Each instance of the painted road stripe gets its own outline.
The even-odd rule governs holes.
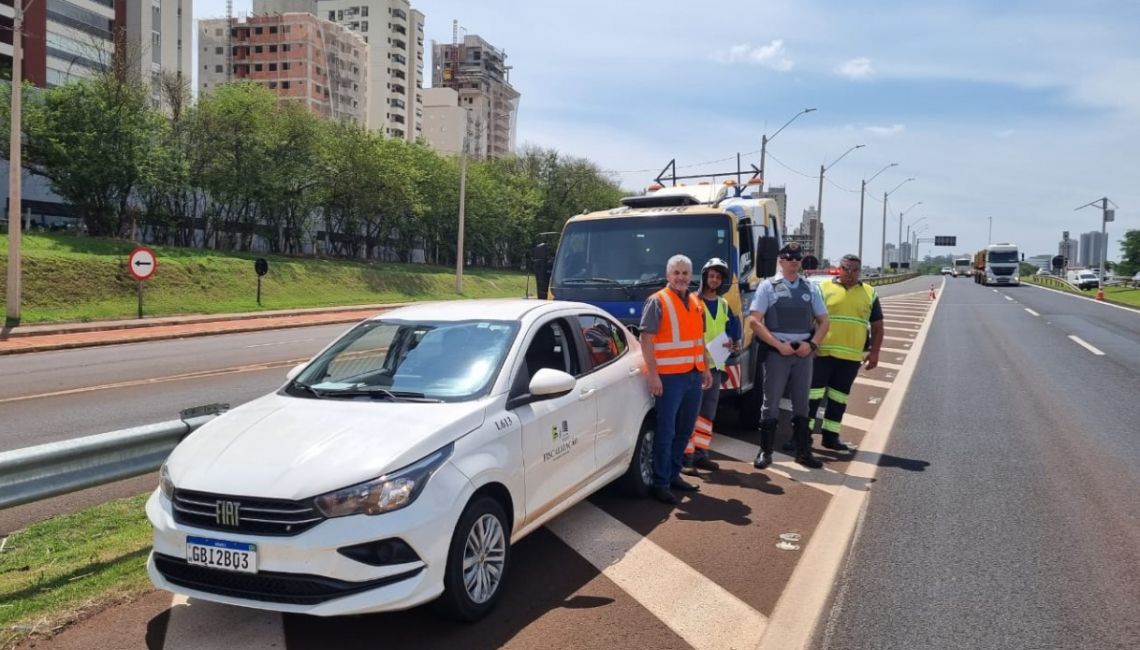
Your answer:
[[[770,472],[824,492],[830,495],[835,495],[844,479],[844,474],[826,468],[814,470],[806,468],[794,462],[793,457],[778,451],[773,453],[773,464],[764,472]],[[759,452],[759,446],[736,438],[713,435],[711,449],[715,452],[738,461],[751,464]]]
[[[912,351],[908,349],[891,348],[883,347],[879,349],[881,353],[887,353],[900,354],[905,355]]]
[[[854,382],[854,384],[886,389],[891,389],[893,385],[893,382],[887,382],[861,377],[857,377]]]
[[[546,525],[548,529],[697,650],[725,650],[756,647],[767,626],[766,617],[696,570],[589,502],[582,502]]]
[[[1026,308],[1025,307],[1025,311],[1034,316],[1038,316],[1039,318],[1040,314],[1032,309]]]
[[[1011,301],[1013,301],[1013,298],[1009,296],[1004,296],[1005,299]]]
[[[883,338],[884,340],[909,342],[913,341],[913,337],[908,338],[904,337],[884,336]]]
[[[1094,355],[1103,356],[1105,353],[1096,348],[1075,335],[1069,335],[1068,339],[1069,338],[1081,346],[1093,353]]]
[[[842,424],[856,429],[865,432],[869,430],[872,420],[847,413],[842,420]],[[791,413],[793,409],[791,401],[787,398],[781,398],[780,405],[781,410]],[[892,365],[881,363],[879,365],[885,367]],[[896,369],[900,366],[894,366]]]
[[[902,366],[901,365],[884,362],[880,361],[877,366],[879,367],[891,370],[897,371],[901,370]]]
[[[175,595],[171,605],[163,650],[231,650],[237,648],[253,650],[284,650],[286,646],[282,615],[281,613],[221,604]]]

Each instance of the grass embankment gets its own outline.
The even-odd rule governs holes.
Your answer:
[[[144,315],[149,316],[254,312],[268,310],[455,299],[455,269],[428,265],[303,258],[253,253],[234,253],[170,247],[153,247],[159,263],[154,276],[144,284]],[[127,271],[127,259],[136,243],[57,234],[24,235],[22,239],[22,324],[137,317],[137,283]],[[523,297],[527,278],[523,273],[472,269],[464,273],[464,298]],[[262,306],[257,305],[254,260],[265,256],[270,270],[262,279]],[[7,276],[8,237],[0,235],[0,278]],[[0,282],[0,300],[6,299],[6,283]]]
[[[130,599],[151,589],[145,566],[151,540],[150,529],[143,510],[147,494],[108,503],[75,514],[59,516],[16,532],[3,541],[3,550],[0,554],[0,649],[10,648],[34,634],[46,635],[93,610]]]
[[[1140,307],[1140,288],[1136,288],[1120,286],[1105,286],[1104,291],[1104,296],[1107,301],[1133,307]],[[1074,289],[1069,285],[1054,278],[1035,276],[1022,276],[1022,280],[1041,286],[1045,286],[1095,300],[1096,290],[1083,291]]]

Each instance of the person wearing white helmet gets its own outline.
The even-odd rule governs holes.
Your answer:
[[[729,339],[722,344],[732,350],[739,349],[742,333],[740,321],[722,296],[728,291],[733,276],[728,264],[720,258],[711,258],[701,269],[700,297],[705,304],[705,331],[704,338],[707,345],[723,333]],[[682,472],[695,477],[698,469],[714,471],[719,469],[719,465],[708,456],[724,369],[724,362],[711,368],[712,384],[703,391],[697,422],[685,452]]]

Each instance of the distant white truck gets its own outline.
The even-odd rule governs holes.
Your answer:
[[[1075,269],[1067,271],[1066,280],[1070,283],[1082,290],[1090,290],[1099,287],[1099,279],[1094,271],[1086,269]]]
[[[972,260],[968,256],[954,259],[952,277],[968,277],[972,275]]]

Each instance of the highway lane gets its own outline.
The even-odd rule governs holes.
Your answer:
[[[352,325],[328,325],[311,327],[17,355],[0,356],[0,451],[13,449],[175,419],[182,408],[212,403],[227,403],[234,407],[279,388],[293,363],[311,357]],[[879,288],[883,296],[928,290],[929,279],[919,279]]]
[[[835,590],[831,616],[814,646],[822,650],[865,648],[1132,648],[1140,632],[1140,498],[1140,443],[1133,424],[1140,418],[1140,369],[1135,364],[1140,315],[1027,287],[992,290],[970,282],[949,280],[886,453],[900,461],[883,464],[844,575]],[[1114,353],[1098,356],[1069,338],[1076,334]]]

